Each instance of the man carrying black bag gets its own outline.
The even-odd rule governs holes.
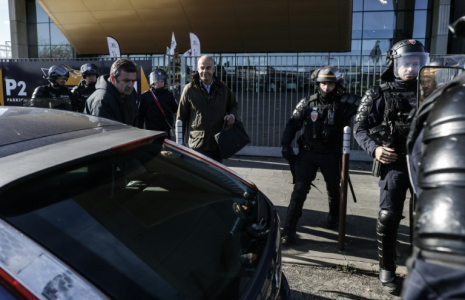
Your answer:
[[[193,78],[192,82],[187,85],[184,89],[179,104],[177,116],[183,123],[183,132],[188,134],[188,143],[190,148],[221,163],[223,158],[221,152],[215,139],[215,135],[223,129],[225,123],[230,126],[235,123],[238,110],[238,105],[232,92],[227,86],[213,75],[215,71],[215,67],[213,59],[209,56],[204,55],[198,61],[198,72]]]
[[[320,168],[326,182],[329,204],[329,213],[327,219],[327,227],[332,228],[338,227],[339,220],[340,181],[341,177],[340,168],[344,126],[348,125],[358,106],[359,97],[343,92],[343,78],[341,73],[336,67],[327,66],[315,71],[312,75],[312,79],[318,83],[318,92],[312,96],[302,99],[298,104],[284,130],[282,142],[282,156],[291,163],[295,163],[295,183],[283,228],[282,241],[284,245],[290,244],[295,240],[297,224],[302,214],[303,205],[310,190],[311,184]],[[304,126],[304,133],[299,139],[300,152],[296,159],[291,144],[296,134]]]

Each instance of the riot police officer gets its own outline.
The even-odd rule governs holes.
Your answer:
[[[376,227],[378,246],[378,255],[380,272],[379,277],[384,289],[391,294],[397,294],[399,290],[395,273],[396,267],[396,252],[397,230],[400,223],[407,190],[411,190],[408,175],[406,159],[406,140],[410,126],[409,112],[416,106],[417,98],[417,77],[419,69],[429,62],[429,55],[422,44],[416,40],[402,40],[394,45],[387,53],[386,60],[387,69],[382,73],[381,77],[386,83],[369,89],[362,99],[356,115],[354,133],[356,139],[359,144],[371,157],[375,157],[373,175],[380,176],[379,186],[380,190],[380,208]]]
[[[464,283],[465,273],[465,235],[463,229],[465,225],[465,202],[463,201],[465,160],[463,149],[465,141],[463,118],[465,111],[465,102],[461,101],[465,92],[465,74],[457,76],[449,68],[448,76],[455,79],[446,83],[427,98],[416,113],[413,119],[407,142],[410,166],[409,171],[413,187],[418,197],[414,222],[413,251],[411,258],[407,262],[409,273],[404,285],[402,299],[407,300],[432,299],[465,299],[465,287]],[[450,30],[458,36],[465,38],[465,16],[450,26]],[[460,67],[453,62],[446,64],[446,57],[444,63],[437,65]]]
[[[409,271],[408,278],[404,285],[403,299],[413,300],[428,299],[465,299],[465,287],[464,283],[465,273],[465,235],[463,229],[465,225],[465,203],[462,198],[465,188],[465,156],[463,151],[465,144],[465,127],[462,120],[465,113],[465,102],[456,99],[462,99],[465,92],[465,73],[446,83],[426,99],[413,119],[407,143],[410,166],[409,170],[414,189],[417,196],[413,240],[413,253],[407,264]]]
[[[76,111],[76,105],[72,94],[65,84],[73,70],[64,65],[53,65],[48,69],[47,74],[42,77],[47,80],[51,84],[37,87],[34,91],[31,100],[31,106],[38,107],[44,107]]]
[[[282,141],[282,154],[291,164],[295,159],[295,183],[283,228],[282,241],[284,245],[292,243],[295,239],[298,220],[301,216],[304,203],[310,190],[311,183],[315,178],[319,168],[322,173],[326,183],[329,205],[329,213],[327,217],[327,226],[332,229],[338,226],[339,215],[340,183],[341,176],[339,167],[341,156],[343,129],[350,121],[351,117],[356,113],[359,97],[343,92],[343,78],[340,70],[332,66],[327,66],[315,71],[312,75],[312,79],[316,80],[318,87],[317,93],[300,101],[296,107],[284,131]],[[296,134],[304,126],[304,133],[299,138],[299,155],[295,158],[291,144]]]
[[[174,126],[175,115],[178,108],[178,104],[173,95],[169,90],[165,89],[165,85],[167,78],[165,71],[161,69],[156,69],[148,75],[151,88],[143,93],[142,96],[138,111],[138,117],[137,126],[140,128],[146,128],[146,129],[163,131],[167,132],[169,138],[171,138],[171,130]]]
[[[82,65],[80,69],[80,73],[83,79],[79,82],[78,86],[73,87],[72,92],[76,100],[77,104],[77,109],[79,112],[83,112],[87,98],[96,90],[95,86],[97,79],[99,75],[99,71],[98,67],[94,64],[90,63],[87,63]]]

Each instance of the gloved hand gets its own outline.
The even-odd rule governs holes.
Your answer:
[[[283,158],[284,158],[290,163],[291,163],[295,155],[292,146],[288,144],[283,144],[282,147],[282,151],[281,151]]]

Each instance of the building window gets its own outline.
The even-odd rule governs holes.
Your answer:
[[[34,58],[49,58],[66,59],[75,57],[75,51],[65,37],[57,27],[51,20],[39,4],[38,2],[31,0],[26,0],[26,7],[28,19],[28,29],[29,57]]]
[[[363,19],[363,39],[386,38],[392,38],[394,34],[395,30],[395,15],[392,11],[390,12],[365,12]]]

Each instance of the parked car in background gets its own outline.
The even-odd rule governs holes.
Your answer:
[[[164,133],[139,129],[102,118],[54,109],[18,107],[0,107],[0,226],[0,299],[277,299],[290,299],[289,287],[281,270],[281,248],[278,216],[270,201],[254,184],[226,167],[184,147],[164,139]]]

